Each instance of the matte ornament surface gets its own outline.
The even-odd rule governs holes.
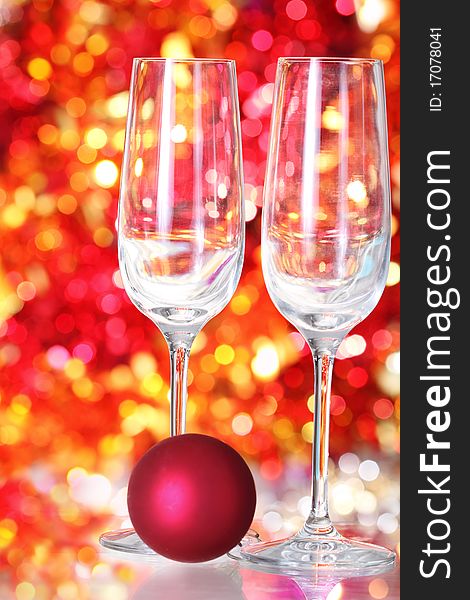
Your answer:
[[[150,449],[139,461],[131,474],[128,490],[128,505],[130,517],[135,530],[144,542],[159,554],[171,559],[183,562],[200,562],[214,559],[222,555],[238,544],[251,525],[256,505],[256,492],[253,477],[245,461],[233,448],[215,438],[198,434],[186,434],[166,439]]]

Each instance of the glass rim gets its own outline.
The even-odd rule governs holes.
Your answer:
[[[209,58],[191,57],[185,58],[177,57],[179,58],[165,57],[133,57],[133,62],[158,62],[162,63],[167,62],[194,63],[212,63],[231,64],[235,63],[235,59],[219,58]]]
[[[278,63],[287,62],[293,63],[296,62],[323,62],[327,63],[364,64],[379,64],[383,62],[382,60],[373,58],[355,57],[336,57],[317,56],[313,57],[278,57]]]

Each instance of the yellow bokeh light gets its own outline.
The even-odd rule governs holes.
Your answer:
[[[64,214],[71,214],[76,211],[77,206],[77,202],[74,196],[68,194],[64,194],[58,198],[57,202],[57,206],[58,210]]]
[[[51,124],[45,124],[38,128],[37,136],[39,140],[44,144],[50,145],[55,143],[57,141],[59,133],[57,127]]]
[[[335,153],[328,151],[322,151],[316,155],[315,160],[316,166],[320,173],[324,173],[334,168],[338,163],[338,157]]]
[[[73,68],[76,73],[80,76],[85,76],[89,74],[93,70],[94,64],[94,60],[92,56],[87,52],[80,52],[74,57],[73,62]]]
[[[60,583],[57,587],[57,596],[64,600],[72,600],[75,598],[79,597],[79,592],[78,587],[76,583],[71,581]],[[80,512],[77,507],[76,516],[78,516]],[[74,522],[76,518],[71,518],[70,522]],[[76,511],[72,508],[72,514]],[[72,507],[66,507],[69,509]]]
[[[253,421],[250,415],[246,413],[240,413],[235,415],[232,421],[232,429],[235,434],[240,436],[244,436],[250,433],[252,429],[253,425]]]
[[[0,428],[0,444],[13,445],[17,444],[21,440],[22,436],[17,426],[6,424]]]
[[[163,384],[163,380],[161,376],[157,373],[148,373],[142,380],[141,388],[143,393],[148,396],[152,397],[159,393],[162,388]]]
[[[110,160],[103,160],[98,162],[94,169],[94,178],[97,184],[104,188],[109,188],[113,186],[116,182],[119,176],[119,172],[117,166]]]
[[[16,600],[33,600],[36,596],[36,590],[33,584],[26,581],[22,581],[16,586],[15,590]]]
[[[122,418],[132,415],[135,411],[137,406],[137,403],[133,400],[125,400],[120,403],[119,408],[119,413]]]
[[[109,115],[114,118],[123,118],[127,116],[128,100],[129,97],[128,92],[122,92],[113,96],[107,100],[106,104],[106,108]]]
[[[351,513],[354,509],[354,496],[353,489],[349,486],[345,484],[339,484],[334,487],[333,493],[333,502],[335,510],[341,515],[346,515]]]
[[[84,43],[88,35],[88,30],[84,25],[79,23],[75,23],[67,30],[66,35],[67,40],[71,43],[78,46]]]
[[[228,2],[223,2],[214,10],[213,15],[214,20],[218,29],[223,30],[229,29],[235,22],[237,18],[238,14],[236,8]]]
[[[142,175],[144,166],[143,159],[139,157],[135,162],[134,171],[136,177],[140,177]]]
[[[68,130],[63,131],[60,137],[60,144],[64,149],[69,150],[75,150],[80,144],[80,136],[76,131],[71,129],[66,129]]]
[[[51,59],[54,63],[59,65],[63,65],[67,64],[70,59],[71,55],[71,50],[64,44],[55,44],[51,49],[50,53]]]
[[[167,428],[167,421],[163,412],[154,408],[148,404],[141,404],[136,407],[134,412],[124,418],[121,424],[122,432],[133,437],[145,429],[152,431],[155,435],[160,436],[165,435]]]
[[[187,36],[181,32],[173,32],[166,35],[161,45],[160,54],[162,57],[177,58],[189,58],[193,56],[193,54],[190,42]]]
[[[73,382],[72,387],[74,393],[78,398],[85,399],[89,399],[93,392],[93,384],[91,380],[87,377],[83,377],[78,379]]]
[[[26,415],[30,410],[32,404],[30,398],[24,394],[19,394],[14,396],[11,403],[10,407],[12,411],[19,415]]]
[[[86,369],[84,363],[80,359],[76,358],[70,358],[66,363],[64,368],[64,372],[67,377],[73,380],[78,379],[84,376]]]
[[[94,127],[86,132],[85,136],[85,140],[88,146],[95,149],[99,149],[103,148],[106,144],[108,139],[106,132],[102,129],[98,127]]]
[[[224,184],[226,183],[220,183],[217,188],[217,195],[219,198],[224,199],[227,197],[227,186]]]
[[[196,15],[191,19],[189,23],[189,27],[190,31],[193,35],[205,38],[209,38],[213,36],[215,32],[213,23],[211,19],[207,17],[200,15]]]
[[[27,68],[29,75],[35,79],[42,81],[49,79],[52,75],[53,71],[49,61],[43,58],[38,57],[31,60],[28,64]]]
[[[154,145],[155,139],[155,134],[153,130],[149,129],[144,132],[142,137],[142,141],[144,148],[150,148]]]
[[[170,135],[171,140],[175,143],[181,143],[185,141],[187,137],[187,131],[183,124],[176,124],[172,129]]]
[[[67,481],[69,485],[72,485],[81,479],[87,476],[87,470],[82,467],[73,467],[68,470],[66,477]]]
[[[392,54],[391,50],[387,45],[379,43],[380,44],[375,44],[372,48],[370,53],[371,57],[377,59],[382,60],[386,64],[390,59]]]
[[[65,107],[68,114],[73,117],[79,117],[84,115],[87,109],[85,101],[79,97],[73,97],[67,101]]]
[[[276,421],[273,425],[273,432],[276,437],[280,439],[286,440],[293,436],[294,430],[292,422],[286,418],[281,418]]]
[[[22,209],[26,211],[34,208],[36,198],[33,190],[29,186],[23,185],[15,189],[14,195],[14,199],[16,204]]]
[[[97,151],[86,144],[82,144],[77,150],[77,156],[80,161],[85,164],[89,164],[93,163],[96,159],[97,155]]]
[[[326,106],[326,107],[322,115],[322,123],[325,128],[332,131],[337,131],[341,130],[344,124],[344,118],[342,114],[333,106]]]
[[[142,105],[141,114],[143,120],[147,120],[151,118],[154,112],[155,104],[155,103],[153,98],[147,98]]]
[[[303,426],[301,432],[302,438],[308,443],[312,443],[313,437],[313,422],[311,421],[307,421]]]
[[[42,251],[49,251],[59,247],[61,243],[63,238],[61,233],[56,229],[51,228],[39,232],[35,237],[35,244],[38,249]]]
[[[141,351],[143,352],[138,352],[131,357],[130,366],[132,371],[138,380],[142,380],[143,378],[156,372],[157,363],[153,355],[147,352]]]
[[[105,36],[99,33],[97,33],[90,36],[87,40],[85,45],[87,50],[91,55],[96,56],[103,54],[109,48],[109,43]]]
[[[12,204],[5,207],[1,216],[3,223],[8,227],[12,229],[18,228],[25,222],[27,214],[19,206]]]
[[[397,262],[391,261],[389,266],[389,270],[387,278],[386,285],[389,287],[393,286],[399,283],[400,281],[400,266]]]
[[[70,186],[74,191],[79,192],[83,192],[88,188],[89,182],[87,175],[83,172],[79,171],[72,174],[70,178]]]
[[[229,375],[230,379],[235,385],[242,386],[246,386],[250,384],[252,379],[252,374],[250,369],[246,365],[242,364],[235,364],[231,367]]]
[[[393,236],[397,233],[399,226],[399,221],[395,215],[391,215],[391,235]]]
[[[191,354],[192,356],[199,353],[200,351],[204,349],[207,343],[207,335],[202,331],[200,332],[199,332],[195,339],[193,343]]]
[[[367,198],[367,191],[365,186],[362,181],[356,180],[352,180],[354,181],[349,182],[346,188],[347,196],[348,194],[349,199],[358,204],[364,203]]]
[[[99,227],[93,234],[93,239],[96,245],[103,248],[108,247],[113,243],[114,237],[113,232],[109,228],[105,227]]]
[[[371,57],[382,60],[385,64],[389,61],[395,49],[395,43],[392,37],[386,34],[381,34],[374,37],[372,41]]]
[[[280,365],[279,362],[279,358],[275,347],[271,344],[265,344],[260,347],[257,352],[251,363],[251,369],[257,378],[263,380],[273,380],[278,374]]]
[[[370,33],[376,30],[380,23],[385,17],[387,13],[387,4],[382,0],[362,0],[361,6],[356,11],[357,18],[359,27],[363,32]]]
[[[329,593],[327,597],[326,596],[326,600],[340,600],[343,596],[343,588],[341,583],[337,583],[334,587]]]
[[[136,415],[132,415],[123,419],[121,424],[121,428],[123,432],[126,436],[133,436],[137,435],[142,432],[145,428],[145,423]]]
[[[109,8],[104,4],[100,3],[93,0],[86,0],[80,4],[79,13],[81,19],[94,25],[98,24],[104,24],[108,22]]]
[[[222,344],[216,348],[214,353],[215,359],[219,364],[226,365],[230,364],[234,360],[235,356],[235,352],[231,346],[226,344]]]
[[[11,543],[15,537],[17,532],[17,526],[16,522],[8,518],[0,520],[0,549],[7,547]]]
[[[277,400],[272,396],[265,396],[262,401],[258,403],[256,410],[263,415],[268,416],[274,415],[277,409],[278,405]]]
[[[313,394],[309,396],[307,403],[308,408],[313,414],[314,410],[314,405],[315,399],[314,394]]]
[[[242,315],[247,314],[250,310],[252,305],[250,299],[246,295],[242,294],[237,294],[239,295],[234,296],[230,303],[230,306],[233,312],[238,315]]]
[[[115,149],[122,152],[124,148],[125,138],[125,130],[121,129],[114,134],[111,142],[114,149]],[[144,145],[145,147],[145,142]]]
[[[233,405],[229,398],[219,398],[214,402],[210,404],[210,410],[214,416],[218,419],[226,419],[230,417],[233,413]]]

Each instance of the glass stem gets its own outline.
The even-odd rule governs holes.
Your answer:
[[[331,386],[334,357],[334,353],[327,350],[317,351],[313,349],[314,373],[314,399],[312,461],[312,506],[310,515],[303,529],[309,534],[326,534],[334,531],[328,512],[328,487],[327,483],[329,448],[329,431]]]
[[[170,427],[170,435],[172,436],[184,434],[186,427],[187,382],[188,362],[189,361],[190,347],[186,345],[169,343],[171,376],[170,385],[171,392],[170,403],[171,418]]]

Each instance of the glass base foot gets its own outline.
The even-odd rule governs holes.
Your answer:
[[[99,543],[105,548],[117,551],[141,555],[152,555],[156,556],[155,552],[143,542],[133,528],[128,529],[122,529],[103,533],[99,539]]]
[[[142,541],[133,528],[128,529],[124,529],[107,532],[102,534],[99,539],[100,544],[107,549],[139,555],[144,555],[157,557],[159,555]],[[236,548],[241,547],[260,541],[258,533],[251,528]]]
[[[369,543],[348,539],[336,532],[333,536],[320,535],[302,536],[298,535],[291,538],[269,542],[253,543],[239,548],[232,558],[236,558],[262,570],[290,575],[303,575],[307,573],[332,572],[344,576],[372,575],[387,570],[395,564],[396,556],[394,552],[386,548]]]

